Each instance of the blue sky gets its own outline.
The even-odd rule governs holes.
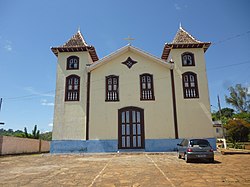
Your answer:
[[[75,33],[79,27],[87,42],[95,47],[100,59],[128,43],[123,39],[130,35],[136,39],[132,44],[156,56],[160,57],[163,49],[164,43],[172,41],[178,29],[180,21],[186,30],[199,40],[213,43],[206,53],[207,71],[211,104],[217,107],[217,93],[221,98],[222,107],[227,107],[223,97],[228,93],[227,88],[238,83],[250,88],[250,10],[250,0],[212,0],[208,1],[192,0],[187,1],[181,0],[159,0],[155,1],[149,0],[128,0],[124,1],[110,0],[103,1],[94,0],[90,1],[80,0],[67,1],[63,0],[45,0],[41,1],[27,0],[20,1],[16,0],[0,1],[0,98],[3,98],[2,110],[0,112],[0,122],[5,122],[4,129],[22,129],[26,126],[30,132],[36,124],[44,132],[52,129],[53,117],[53,109],[57,59],[51,51],[49,47],[62,45]]]

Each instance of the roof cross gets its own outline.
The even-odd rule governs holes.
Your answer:
[[[123,39],[128,41],[128,45],[131,45],[131,42],[136,39],[130,37],[130,35],[126,38]]]

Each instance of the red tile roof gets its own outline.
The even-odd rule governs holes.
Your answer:
[[[180,27],[175,36],[173,42],[172,40],[172,44],[188,44],[201,43],[203,42],[199,41],[196,39],[190,34],[181,27]]]
[[[66,43],[61,46],[57,47],[52,47],[51,49],[56,56],[58,56],[58,53],[61,52],[73,52],[84,51],[88,51],[93,61],[94,62],[98,60],[99,59],[96,52],[94,47],[93,46],[89,46],[85,41],[83,36],[82,35],[80,31],[79,31],[69,39]]]
[[[170,43],[166,43],[163,50],[162,57],[160,57],[164,60],[167,60],[171,49],[176,48],[203,48],[204,50],[204,52],[208,49],[211,44],[210,42],[202,42],[196,39],[190,34],[181,27],[180,27],[175,36],[172,42]]]
[[[79,31],[69,39],[62,47],[84,47],[88,46],[83,37],[80,31]]]

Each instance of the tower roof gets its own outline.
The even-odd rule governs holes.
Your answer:
[[[196,39],[190,34],[186,31],[180,26],[180,27],[175,36],[172,42],[172,44],[187,44],[202,43],[202,42]]]
[[[78,32],[70,38],[66,43],[61,46],[63,47],[85,47],[89,45],[85,42],[85,41],[80,31],[76,31]]]
[[[84,38],[80,31],[78,30],[76,34],[71,37],[68,41],[61,46],[57,47],[52,47],[51,49],[53,53],[54,53],[57,57],[59,52],[73,52],[88,51],[93,61],[94,62],[98,60],[98,57],[94,47],[93,46],[89,46],[84,39]]]
[[[198,40],[190,34],[180,26],[180,27],[175,36],[172,42],[170,43],[165,43],[165,44],[162,55],[161,59],[167,60],[171,49],[176,48],[203,48],[205,53],[207,49],[208,49],[211,44],[210,42],[203,42]]]

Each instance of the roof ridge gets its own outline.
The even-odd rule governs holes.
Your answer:
[[[186,33],[186,34],[194,40],[198,42],[203,43],[203,42],[197,39],[188,32],[186,30],[185,31],[181,25],[179,29]]]
[[[180,26],[179,29],[176,34],[172,42],[170,43],[174,44],[178,44],[189,43],[189,44],[194,43],[203,43],[203,42],[198,40],[188,32],[184,29],[182,28],[184,27]]]
[[[75,34],[65,43],[60,47],[84,47],[88,46],[88,45],[84,39],[84,38],[81,32],[78,30],[76,34]]]
[[[85,46],[89,46],[88,45],[85,40],[81,32],[80,31],[79,29],[77,33],[79,33],[80,36],[82,40],[85,45]]]

